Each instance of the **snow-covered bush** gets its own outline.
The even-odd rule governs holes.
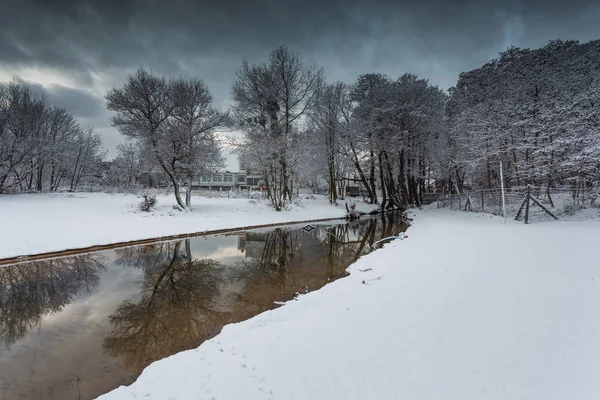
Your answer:
[[[147,212],[149,212],[153,210],[155,205],[157,204],[157,199],[155,195],[143,195],[143,200],[139,203],[138,207],[140,211]]]
[[[360,218],[360,214],[356,208],[356,203],[351,202],[350,204],[346,203],[345,204],[347,212],[346,217],[348,219],[356,219]]]
[[[293,201],[293,205],[296,207],[303,208],[305,208],[305,205],[299,197],[296,197]]]

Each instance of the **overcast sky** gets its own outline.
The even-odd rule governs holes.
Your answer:
[[[21,80],[27,82],[46,95],[51,103],[70,109],[84,126],[93,125],[101,135],[112,157],[115,145],[122,141],[120,134],[111,128],[103,97],[107,90],[123,83],[126,75],[142,65],[159,74],[201,78],[206,82],[219,106],[225,109],[229,106],[231,86],[235,72],[243,59],[261,63],[275,46],[285,45],[297,51],[308,61],[324,67],[329,81],[353,82],[360,73],[379,72],[395,77],[407,72],[414,73],[445,89],[454,85],[460,72],[477,68],[511,45],[533,48],[542,46],[554,39],[587,41],[600,38],[600,1],[571,0],[567,1],[497,1],[475,0],[438,1],[278,0],[220,0],[216,1],[190,0],[124,0],[120,1],[2,0],[0,8],[0,81]]]

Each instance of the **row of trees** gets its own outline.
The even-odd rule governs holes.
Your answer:
[[[534,50],[511,48],[481,68],[461,74],[457,86],[451,89],[447,109],[449,128],[448,141],[456,179],[459,186],[467,180],[480,187],[490,188],[498,185],[498,162],[505,164],[505,177],[507,186],[535,185],[545,187],[548,200],[552,203],[551,188],[563,185],[571,186],[576,197],[600,184],[600,40],[586,43],[555,41],[540,49]]]
[[[422,194],[428,190],[443,190],[459,193],[467,188],[499,188],[498,165],[504,164],[506,185],[510,188],[532,185],[544,190],[551,205],[551,192],[557,188],[568,188],[576,199],[591,192],[594,199],[600,190],[600,41],[586,43],[554,41],[536,50],[511,48],[481,68],[461,74],[457,86],[445,92],[414,75],[406,74],[395,80],[380,74],[362,74],[354,84],[327,84],[320,69],[304,65],[299,55],[285,48],[276,49],[267,63],[253,66],[243,64],[233,88],[235,114],[245,137],[237,143],[238,150],[267,178],[267,189],[275,207],[279,209],[292,193],[293,176],[304,184],[318,179],[327,182],[330,201],[334,204],[348,182],[361,185],[370,203],[379,204],[382,209],[405,209],[410,203],[420,205]]]
[[[363,74],[353,86],[342,83],[326,84],[323,69],[305,63],[297,53],[280,46],[272,52],[267,63],[252,65],[244,61],[238,71],[232,90],[233,101],[232,116],[218,111],[211,106],[212,98],[202,81],[166,80],[142,69],[130,76],[124,87],[112,90],[106,95],[108,109],[115,112],[112,124],[136,143],[120,146],[117,160],[123,179],[131,181],[134,171],[149,154],[170,178],[177,203],[184,209],[190,207],[190,192],[193,176],[219,166],[220,154],[215,132],[223,128],[235,128],[243,133],[241,138],[231,139],[231,143],[248,169],[263,176],[268,197],[276,210],[281,210],[293,199],[294,186],[327,183],[330,201],[334,204],[349,183],[362,185],[369,201],[385,209],[405,209],[410,202],[420,203],[420,195],[425,189],[425,179],[431,175],[431,167],[436,141],[444,127],[444,111],[445,93],[425,80],[406,74],[395,80],[380,74]],[[182,180],[187,181],[186,202],[182,201],[180,190]]]
[[[0,84],[0,193],[17,190],[24,191],[55,191],[65,186],[73,190],[90,178],[97,174],[103,154],[100,137],[91,128],[83,129],[72,115],[65,109],[49,105],[43,97],[36,96],[26,85],[18,83]]]
[[[322,70],[305,64],[298,54],[281,46],[273,51],[267,63],[256,65],[242,64],[233,87],[234,115],[245,137],[233,143],[248,165],[265,177],[267,191],[274,207],[279,210],[292,198],[294,178],[304,184],[317,180],[327,181],[330,202],[335,203],[349,182],[355,182],[363,187],[370,202],[384,209],[405,209],[411,201],[419,203],[419,194],[423,191],[433,152],[432,146],[444,126],[444,103],[447,97],[440,89],[413,75],[406,74],[395,80],[381,74],[362,74],[354,85],[340,83],[326,84]]]
[[[363,74],[353,83],[327,83],[323,69],[307,64],[297,53],[285,47],[276,48],[265,63],[253,64],[243,62],[232,85],[232,114],[219,111],[212,104],[212,96],[202,80],[164,79],[142,68],[128,78],[124,86],[107,92],[106,107],[115,113],[111,123],[130,140],[118,148],[119,155],[113,163],[116,173],[107,175],[107,183],[122,186],[133,185],[141,172],[159,169],[169,178],[179,207],[190,209],[192,177],[218,168],[224,163],[216,132],[225,129],[243,132],[230,143],[251,172],[262,175],[272,207],[280,211],[292,200],[295,186],[326,186],[332,204],[345,195],[347,185],[360,186],[367,200],[383,209],[405,209],[410,203],[420,205],[422,193],[435,187],[459,193],[467,187],[492,188],[499,186],[498,163],[504,163],[507,187],[521,187],[530,184],[545,188],[549,201],[552,187],[570,186],[575,196],[600,186],[600,126],[598,110],[600,102],[600,41],[585,43],[555,41],[538,50],[511,48],[481,68],[461,74],[457,85],[446,92],[415,75],[405,74],[396,79],[380,74]],[[23,84],[0,85],[0,190],[56,190],[66,183],[73,189],[94,170],[101,156],[99,135],[81,129],[71,114],[36,97]],[[181,187],[187,186],[184,201]]]

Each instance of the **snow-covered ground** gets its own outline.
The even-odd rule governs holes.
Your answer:
[[[301,195],[289,211],[276,212],[261,199],[227,198],[227,193],[221,193],[222,197],[192,197],[193,211],[186,213],[173,210],[174,199],[173,195],[159,195],[156,211],[149,213],[137,211],[137,204],[142,200],[133,194],[78,193],[60,193],[56,194],[29,194],[0,196],[0,258],[48,252],[166,236],[248,226],[327,218],[339,218],[347,214],[342,203],[337,207],[331,206],[325,196]],[[361,202],[356,206],[363,211],[371,211],[374,207]]]
[[[549,222],[528,225],[483,214],[472,214],[447,210],[428,209],[416,213],[414,226],[409,229],[407,240],[393,242],[361,259],[350,268],[350,276],[242,323],[226,326],[218,336],[204,343],[197,349],[183,352],[151,364],[132,386],[119,388],[103,396],[101,400],[150,399],[414,399],[423,400],[600,399],[600,223]]]

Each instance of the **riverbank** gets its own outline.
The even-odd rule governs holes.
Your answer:
[[[393,398],[428,399],[586,399],[597,398],[600,388],[600,274],[598,267],[600,224],[596,222],[580,223],[553,222],[527,225],[487,215],[429,209],[413,213],[415,220],[406,240],[393,242],[361,259],[350,267],[350,276],[242,323],[229,325],[216,337],[195,348],[151,364],[132,386],[119,388],[99,398],[103,400],[120,400],[138,398],[167,399],[389,399]]]
[[[59,193],[55,194],[28,194],[0,196],[0,259],[26,255],[44,253],[153,238],[251,226],[330,218],[342,218],[347,213],[342,202],[337,206],[331,206],[325,196],[302,195],[288,211],[276,212],[261,199],[236,198],[218,197],[202,197],[196,196],[192,197],[193,212],[181,212],[173,210],[174,199],[172,195],[157,195],[158,203],[153,212],[148,213],[139,211],[137,206],[141,199],[132,194],[80,193]],[[357,207],[364,212],[370,211],[375,207],[358,201]]]

